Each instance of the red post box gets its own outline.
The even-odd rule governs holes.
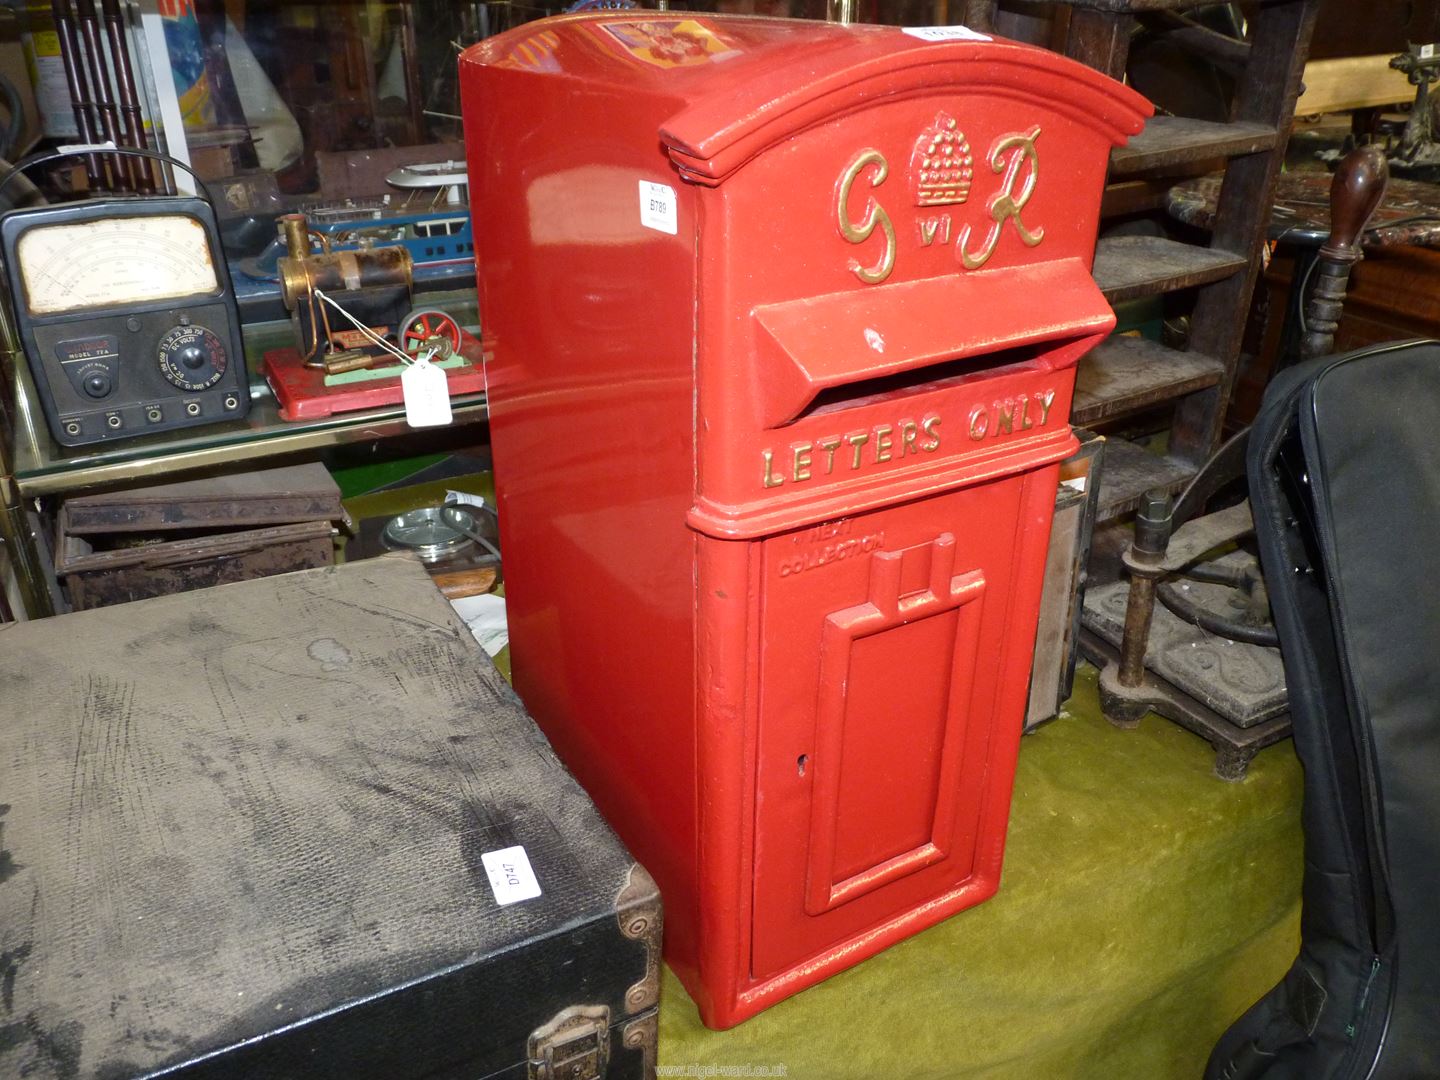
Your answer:
[[[619,12],[543,20],[478,44],[462,56],[461,75],[484,331],[494,346],[488,381],[516,687],[556,748],[663,889],[667,956],[711,1026],[725,1027],[995,892],[998,881],[1058,467],[1076,445],[1067,421],[1076,360],[1111,329],[1114,318],[1089,273],[1109,149],[1140,129],[1150,107],[1135,93],[1065,58],[950,27],[923,31],[675,13]]]

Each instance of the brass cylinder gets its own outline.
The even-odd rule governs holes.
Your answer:
[[[299,213],[282,215],[278,219],[286,244],[288,254],[291,259],[299,259],[309,255],[308,224],[305,216]]]
[[[290,311],[308,297],[311,289],[317,288],[328,293],[378,286],[402,285],[409,289],[413,282],[413,262],[407,249],[395,246],[363,250],[281,257],[277,265],[284,301]],[[291,237],[290,224],[287,220],[284,224],[288,243]]]

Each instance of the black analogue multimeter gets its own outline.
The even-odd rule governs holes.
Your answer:
[[[9,211],[0,218],[0,249],[16,324],[48,426],[60,445],[79,446],[243,417],[249,411],[249,387],[237,312],[211,203],[202,198],[164,195],[108,198]]]

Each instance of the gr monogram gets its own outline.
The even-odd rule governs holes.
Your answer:
[[[1027,131],[1004,134],[995,140],[984,160],[1000,179],[998,188],[986,203],[990,223],[984,239],[972,247],[975,231],[968,222],[959,228],[954,248],[955,258],[967,270],[977,270],[987,264],[997,249],[1008,222],[1025,246],[1036,247],[1045,237],[1044,227],[1030,228],[1021,217],[1039,182],[1038,124]],[[897,255],[896,231],[891,216],[872,193],[887,181],[890,166],[879,151],[869,147],[858,154],[843,171],[836,188],[836,220],[841,237],[852,245],[869,245],[878,229],[884,238],[883,248],[874,243],[875,254],[867,263],[853,257],[847,267],[865,284],[881,283],[893,273]],[[952,118],[942,113],[922,137],[923,146],[916,148],[932,156],[918,159],[925,168],[917,175],[915,204],[918,208],[965,203],[971,175],[968,149]],[[949,244],[953,228],[949,212],[916,218],[919,245]],[[858,219],[851,214],[852,189],[865,176],[870,190]],[[937,175],[952,184],[942,196],[935,191]],[[935,156],[937,140],[943,157]]]
[[[992,222],[988,236],[978,252],[971,256],[967,251],[971,230],[968,224],[961,230],[956,250],[964,267],[969,270],[979,269],[989,260],[998,245],[1005,223],[1011,220],[1024,245],[1031,247],[1037,246],[1044,238],[1044,228],[1030,231],[1021,220],[1021,213],[1033,195],[1038,176],[1038,153],[1035,145],[1041,133],[1038,124],[1027,132],[1003,136],[996,141],[990,152],[989,159],[994,173],[1003,174],[1001,188],[989,201],[989,210]],[[1027,164],[1029,168],[1019,194],[1015,190],[1017,181]]]
[[[887,179],[889,166],[879,151],[871,149],[862,152],[847,168],[841,178],[837,194],[839,230],[843,238],[850,243],[860,245],[869,240],[878,225],[882,229],[885,240],[884,252],[874,267],[866,268],[856,259],[849,260],[849,268],[863,283],[874,284],[885,281],[893,270],[896,257],[896,236],[894,227],[888,214],[872,197],[867,197],[862,220],[856,223],[847,216],[847,208],[854,183],[866,169],[874,167],[870,182],[871,188],[877,188]]]

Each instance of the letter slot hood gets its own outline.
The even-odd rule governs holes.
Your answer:
[[[1079,257],[880,286],[861,292],[851,291],[756,307],[759,347],[774,359],[760,388],[760,425],[775,428],[798,417],[822,391],[929,368],[947,361],[974,358],[977,362],[1006,350],[1049,345],[1034,352],[1032,359],[1052,371],[1068,367],[1097,344],[1114,326],[1113,312]],[[1034,317],[1027,321],[1015,319],[1015,296],[1032,297]]]

